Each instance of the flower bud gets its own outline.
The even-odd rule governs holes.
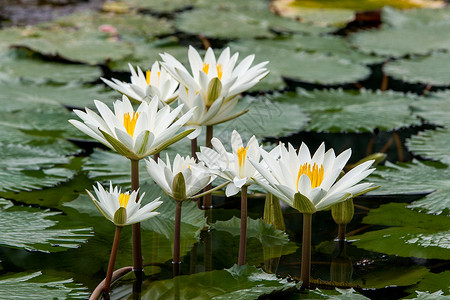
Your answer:
[[[294,195],[293,207],[299,211],[299,212],[307,214],[312,214],[316,212],[316,208],[314,204],[306,197],[298,192]]]
[[[222,89],[222,84],[219,78],[215,77],[209,82],[207,92],[206,106],[209,107],[213,104],[216,99],[220,96]]]
[[[127,212],[125,207],[121,207],[115,212],[114,216],[113,221],[116,226],[124,226],[127,220]]]
[[[338,203],[331,207],[331,210],[332,216],[337,225],[345,225],[349,223],[352,219],[354,215],[354,207],[353,200],[354,199],[350,198],[342,202]]]
[[[184,201],[186,198],[186,188],[185,179],[182,172],[179,172],[179,173],[175,175],[172,184],[172,194],[173,198],[177,201]]]

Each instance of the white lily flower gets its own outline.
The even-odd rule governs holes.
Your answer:
[[[121,154],[132,160],[139,160],[150,155],[158,153],[165,148],[186,136],[192,132],[192,130],[186,130],[180,133],[176,134],[179,129],[189,120],[193,113],[194,108],[179,116],[183,106],[179,106],[172,110],[168,105],[158,111],[158,98],[154,97],[149,103],[143,101],[135,112],[127,97],[124,95],[122,101],[118,100],[114,103],[114,113],[103,103],[97,100],[93,100],[101,116],[86,107],[86,112],[75,110],[73,111],[84,121],[73,120],[69,120],[70,123],[88,135]]]
[[[228,197],[237,194],[243,185],[250,185],[254,183],[253,178],[258,178],[262,179],[256,169],[247,161],[250,159],[254,161],[259,161],[260,155],[260,147],[256,139],[253,135],[248,142],[246,147],[243,146],[242,138],[236,130],[233,130],[231,138],[232,152],[227,152],[222,143],[216,137],[211,140],[214,150],[207,147],[201,147],[199,152],[197,154],[199,160],[204,162],[206,166],[210,169],[212,173],[230,182],[227,186],[226,191],[226,196]],[[268,155],[272,155],[275,158],[279,148],[277,147]]]
[[[230,57],[230,49],[226,48],[222,52],[217,60],[212,49],[208,48],[203,60],[197,51],[190,45],[188,53],[191,73],[177,60],[168,53],[160,54],[163,61],[161,64],[181,85],[179,93],[179,99],[180,103],[184,103],[189,109],[195,106],[199,109],[187,125],[196,129],[195,133],[189,136],[189,138],[194,138],[200,134],[201,126],[218,124],[237,117],[247,112],[246,110],[233,114],[231,114],[238,101],[237,96],[244,91],[251,88],[269,73],[265,67],[268,62],[264,62],[251,67],[251,65],[254,59],[254,55],[247,56],[236,66],[238,55],[237,53]]]
[[[375,188],[372,183],[358,183],[374,171],[374,169],[369,169],[374,161],[371,160],[361,164],[351,170],[336,182],[337,179],[351,155],[351,149],[346,150],[336,157],[333,149],[328,150],[325,154],[325,146],[323,142],[312,157],[306,144],[302,143],[298,154],[291,144],[288,144],[288,150],[285,146],[281,146],[281,155],[278,161],[261,148],[261,154],[266,166],[253,159],[250,160],[251,164],[259,171],[266,181],[261,180],[254,178],[257,183],[268,191],[289,205],[303,212],[310,213],[317,211],[326,210],[335,204],[346,200],[367,192]],[[300,210],[298,203],[302,203]],[[305,210],[303,205],[309,207]]]
[[[87,190],[86,190],[89,196],[99,211],[109,220],[117,226],[123,226],[141,222],[157,215],[160,213],[153,210],[157,209],[162,203],[162,201],[157,201],[161,198],[158,198],[142,207],[141,206],[141,202],[145,194],[143,193],[137,202],[136,200],[138,192],[133,190],[131,194],[129,192],[121,193],[121,189],[117,186],[113,188],[111,181],[110,184],[110,188],[109,192],[105,190],[101,184],[97,182],[97,187],[93,186],[95,193],[97,197]]]
[[[153,97],[156,96],[164,103],[169,104],[173,102],[177,97],[178,93],[177,89],[179,84],[165,69],[160,69],[159,63],[156,62],[152,65],[151,70],[147,70],[144,75],[143,71],[137,66],[137,73],[130,63],[129,66],[131,72],[130,83],[124,82],[114,78],[111,80],[101,78],[104,83],[133,100],[137,102],[150,102]]]
[[[171,164],[168,154],[166,152],[166,162],[159,158],[157,163],[152,159],[145,160],[147,167],[147,171],[152,178],[161,188],[164,192],[176,200],[181,201],[192,198],[208,185],[212,180],[212,174],[202,164],[196,163],[194,158],[186,157],[181,157],[178,153],[174,159],[173,164]]]

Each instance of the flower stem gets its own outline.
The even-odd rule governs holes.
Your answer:
[[[177,201],[176,203],[175,220],[174,236],[173,261],[173,272],[174,277],[180,275],[180,235],[181,219],[181,215],[182,201]]]
[[[337,240],[341,241],[345,241],[346,239],[346,224],[339,224],[338,227],[338,233]]]
[[[120,235],[122,230],[122,226],[116,226],[115,234],[112,248],[108,267],[103,290],[104,295],[108,295],[110,291],[111,281],[114,269],[115,262],[117,254],[120,239]]]
[[[132,225],[132,233],[133,255],[133,269],[136,275],[137,272],[142,272],[143,268],[142,254],[141,243],[141,228],[140,223],[136,223]],[[131,160],[131,187],[133,191],[137,191],[139,188],[139,160]],[[139,199],[139,195],[136,196],[136,203]]]
[[[213,127],[212,125],[208,125],[207,127],[206,125],[206,147],[212,148],[212,144],[211,141],[213,137]],[[210,194],[208,194],[203,197],[203,209],[208,209],[212,208],[212,195]],[[206,186],[204,190],[205,192],[211,189],[213,185],[209,184],[210,185]]]
[[[246,251],[247,229],[247,185],[243,185],[241,189],[241,218],[240,235],[239,254],[238,261],[238,265],[241,266],[245,264]]]
[[[303,213],[303,225],[302,248],[302,252],[301,271],[302,289],[309,288],[310,284],[311,257],[311,236],[312,218],[312,214]]]
[[[196,163],[198,161],[197,154],[196,155],[198,145],[197,144],[197,138],[193,138],[195,139],[191,139],[191,157],[195,159]]]

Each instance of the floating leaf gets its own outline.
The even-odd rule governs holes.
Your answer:
[[[259,269],[246,265],[238,267],[236,265],[229,269],[206,272],[185,276],[181,276],[168,280],[150,282],[146,287],[142,294],[141,299],[156,299],[162,297],[172,298],[175,293],[179,294],[180,299],[193,299],[200,297],[217,300],[220,299],[234,299],[238,300],[255,299],[263,295],[277,293],[289,289],[296,289],[295,282],[289,282],[285,279],[279,279],[274,275],[266,273]]]
[[[450,148],[449,144],[450,130],[447,128],[437,128],[434,130],[427,130],[423,132],[420,132],[416,135],[414,135],[406,141],[407,148],[416,155],[420,155],[422,157],[430,159],[437,160],[445,164],[450,165]]]
[[[410,299],[425,300],[430,300],[439,299],[446,300],[450,299],[450,296],[444,296],[442,291],[438,291],[433,293],[416,291],[417,295],[417,297],[413,298],[403,298],[406,299]]]
[[[400,93],[386,92],[373,92],[362,90],[356,93],[346,92],[342,90],[331,90],[307,92],[299,89],[296,93],[291,93],[272,96],[273,101],[295,103],[301,107],[310,117],[310,124],[307,128],[310,130],[332,132],[372,132],[375,128],[388,131],[403,127],[420,124],[419,119],[413,116],[408,110],[413,98]],[[376,116],[383,116],[382,120]]]
[[[430,273],[426,274],[419,284],[408,289],[410,292],[414,292],[416,290],[425,291],[433,293],[435,292],[442,291],[441,295],[450,295],[450,288],[448,283],[450,282],[450,271],[446,271],[439,273]]]
[[[423,118],[427,121],[436,125],[449,126],[450,124],[450,120],[447,113],[450,109],[450,91],[443,91],[430,94],[426,97],[412,103],[413,109],[417,115]]]
[[[450,255],[450,243],[449,232],[450,218],[443,216],[434,216],[412,211],[409,209],[405,208],[405,204],[395,203],[391,203],[371,211],[367,217],[363,219],[363,223],[365,223],[388,226],[397,226],[374,231],[370,231],[358,236],[352,236],[353,244],[361,248],[372,251],[405,257],[414,257],[430,259],[433,258],[444,259]]]
[[[393,27],[403,27],[423,25],[427,25],[437,23],[450,23],[450,9],[447,7],[441,7],[438,9],[429,8],[427,9],[412,9],[404,10],[393,8],[396,7],[390,4],[387,6],[383,7],[381,17],[382,15],[382,21],[383,23]],[[422,4],[434,5],[438,6],[442,4],[437,1],[426,1]]]
[[[369,181],[377,185],[382,186],[378,189],[369,193],[373,195],[386,194],[431,193],[422,199],[413,202],[409,207],[435,214],[447,213],[450,208],[450,186],[449,182],[450,174],[450,170],[446,167],[440,166],[436,167],[432,165],[416,161],[409,163],[402,163],[394,164],[387,162],[385,167],[377,168],[375,175],[371,176]]]
[[[363,288],[383,288],[391,286],[408,286],[414,284],[418,282],[425,276],[429,274],[429,270],[425,267],[421,266],[407,267],[399,267],[388,267],[382,270],[372,271],[363,276],[356,281],[353,282],[353,284],[357,284]]]
[[[157,13],[170,13],[178,11],[183,10],[190,7],[197,2],[194,0],[137,0],[128,0],[127,3],[140,9],[147,9]]]
[[[82,243],[86,242],[87,238],[93,235],[90,228],[68,229],[53,229],[53,227],[59,223],[47,218],[60,214],[57,212],[46,212],[30,208],[12,208],[7,210],[0,210],[0,229],[3,233],[0,243],[5,246],[17,248],[22,248],[30,251],[53,252],[64,251],[70,248],[77,248]]]
[[[393,61],[385,65],[383,69],[386,74],[387,75],[405,82],[412,83],[417,83],[428,84],[436,86],[450,86],[450,66],[446,66],[444,62],[450,61],[450,53],[434,53],[430,56],[411,59],[405,59]]]
[[[86,290],[86,288],[79,284],[74,283],[72,279],[66,279],[56,278],[52,276],[44,275],[40,272],[28,273],[20,273],[4,275],[0,277],[0,294],[6,299],[34,299],[38,300],[51,298],[54,299],[86,299],[89,295]]]

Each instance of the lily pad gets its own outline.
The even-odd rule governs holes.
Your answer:
[[[424,211],[434,214],[448,214],[450,207],[450,199],[449,195],[450,191],[449,183],[450,173],[448,167],[436,164],[419,162],[414,160],[410,163],[402,163],[394,164],[387,162],[385,167],[379,167],[374,175],[370,176],[370,181],[376,185],[381,185],[380,189],[368,193],[372,195],[389,194],[430,193],[422,199],[411,203],[409,207],[414,208],[420,211]]]
[[[444,296],[444,295],[442,291],[438,291],[433,293],[427,292],[416,291],[417,297],[413,298],[408,297],[404,299],[411,299],[424,300],[428,300],[439,299],[446,300],[450,299],[450,296]]]
[[[2,296],[6,299],[34,299],[38,300],[51,298],[54,299],[86,299],[89,295],[85,287],[77,283],[74,283],[72,279],[66,279],[56,278],[52,276],[44,275],[40,271],[32,273],[25,273],[7,274],[0,277],[0,289]]]
[[[358,236],[352,236],[353,244],[361,248],[372,251],[405,257],[414,257],[430,259],[433,258],[444,259],[450,255],[450,243],[448,227],[450,223],[450,218],[443,216],[434,216],[412,211],[404,206],[406,204],[395,203],[391,203],[371,211],[367,217],[363,219],[363,223],[388,226],[396,226],[374,231],[370,231]],[[389,215],[394,216],[389,219]]]
[[[441,295],[450,295],[450,288],[448,284],[450,281],[450,271],[445,271],[440,273],[432,273],[426,274],[419,284],[413,287],[408,289],[409,291],[413,292],[416,290],[425,291],[433,293],[440,291],[442,292]]]
[[[199,297],[204,297],[215,300],[222,299],[234,299],[238,300],[255,299],[263,295],[271,294],[289,289],[296,289],[295,282],[289,282],[285,279],[279,279],[275,275],[269,274],[255,267],[245,266],[234,266],[229,269],[207,272],[186,276],[179,276],[174,279],[150,282],[142,293],[141,299],[155,299],[164,295],[164,297],[173,297],[174,294],[179,294],[180,299],[195,299]]]
[[[91,228],[67,229],[57,229],[51,228],[60,223],[47,218],[61,214],[57,212],[42,211],[37,209],[27,208],[10,208],[6,210],[0,209],[0,226],[3,233],[0,243],[5,246],[25,249],[29,251],[54,252],[64,251],[71,248],[78,248],[80,244],[85,243],[88,238],[92,236]]]
[[[384,69],[385,74],[399,80],[413,84],[416,83],[427,84],[437,86],[450,86],[450,66],[446,66],[444,63],[450,61],[450,53],[444,52],[446,53],[434,53],[426,57],[420,57],[412,59],[404,59],[390,62],[384,66],[383,71]]]
[[[450,149],[449,144],[450,130],[447,128],[437,128],[434,130],[427,130],[423,132],[420,132],[416,135],[414,135],[405,142],[409,150],[415,154],[428,159],[437,160],[445,164],[450,165]]]
[[[391,286],[408,286],[414,284],[418,282],[428,274],[429,274],[429,270],[425,267],[421,266],[407,267],[399,267],[389,267],[382,270],[373,271],[353,282],[363,288],[383,288]]]
[[[413,96],[406,96],[402,93],[384,92],[374,92],[363,90],[356,92],[346,92],[342,90],[328,90],[307,92],[299,89],[296,93],[290,93],[272,96],[274,102],[283,102],[294,103],[300,106],[310,117],[310,123],[306,128],[310,130],[322,132],[371,132],[376,128],[387,131],[403,127],[407,127],[420,124],[420,120],[414,116],[409,111],[409,106],[413,101]],[[383,115],[382,119],[376,117]]]
[[[193,0],[149,0],[151,1],[145,0],[128,0],[127,3],[140,9],[147,9],[153,12],[158,13],[170,13],[179,11],[190,7],[194,5],[197,1]]]
[[[405,10],[397,9],[402,7],[395,7],[396,4],[383,7],[381,17],[382,15],[382,21],[383,23],[392,27],[404,27],[422,25],[427,25],[437,23],[450,23],[450,9],[447,7],[440,7],[443,3],[439,1],[422,1],[422,4],[429,5],[429,8],[425,8],[419,9],[417,8]],[[436,9],[437,6],[440,9]]]
[[[450,120],[447,113],[450,109],[450,91],[440,91],[442,92],[437,92],[427,95],[427,97],[422,98],[418,101],[412,102],[412,107],[415,112],[418,116],[431,123],[438,125],[446,126],[450,126]]]

